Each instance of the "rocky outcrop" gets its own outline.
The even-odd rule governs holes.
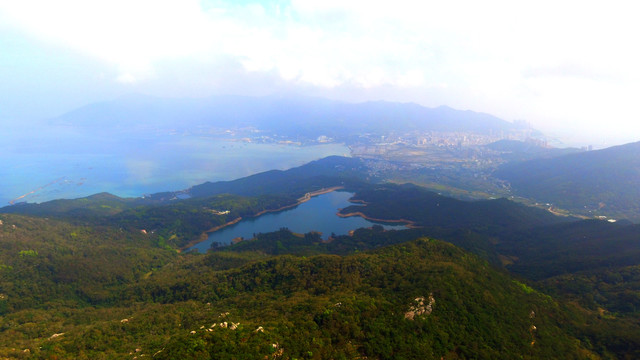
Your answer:
[[[405,319],[414,320],[416,316],[426,315],[430,315],[433,309],[433,305],[435,304],[435,299],[431,293],[426,300],[424,297],[419,297],[415,299],[409,309],[405,314]]]

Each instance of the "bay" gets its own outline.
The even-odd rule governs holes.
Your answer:
[[[275,231],[285,227],[296,233],[306,233],[312,231],[318,231],[322,233],[322,238],[326,239],[333,233],[340,235],[346,234],[351,230],[366,227],[370,227],[375,224],[381,225],[386,229],[406,229],[406,225],[376,223],[358,216],[343,218],[336,215],[340,209],[354,204],[348,201],[355,194],[342,191],[336,191],[314,197],[307,201],[293,208],[273,213],[267,213],[255,218],[244,219],[237,223],[214,232],[209,235],[208,239],[195,245],[189,249],[205,252],[210,248],[212,243],[228,244],[235,238],[251,239],[255,234]]]
[[[180,190],[209,181],[231,180],[273,169],[283,170],[331,155],[349,156],[349,149],[342,144],[328,144],[304,146],[286,145],[272,143],[260,144],[197,136],[168,136],[143,138],[126,141],[108,138],[71,136],[43,136],[37,139],[17,139],[6,136],[0,146],[0,180],[0,206],[8,205],[10,201],[42,202],[62,198],[77,198],[101,192],[107,192],[123,197],[136,197],[156,192]]]

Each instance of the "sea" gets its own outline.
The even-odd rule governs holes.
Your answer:
[[[273,169],[283,170],[331,155],[349,156],[349,149],[343,144],[323,144],[304,146],[270,143],[255,143],[202,136],[186,135],[165,135],[123,139],[112,136],[73,134],[68,130],[56,134],[56,129],[45,133],[36,129],[29,134],[29,129],[22,128],[15,134],[5,131],[0,134],[0,207],[14,203],[25,202],[39,203],[55,199],[71,199],[106,192],[122,197],[138,197],[156,192],[180,190],[209,181],[231,180]]]

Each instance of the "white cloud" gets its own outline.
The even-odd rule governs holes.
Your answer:
[[[208,26],[196,0],[172,1],[128,1],[124,0],[98,1],[68,0],[52,1],[25,0],[0,2],[0,11],[5,13],[9,21],[42,39],[77,50],[88,55],[93,56],[113,64],[121,70],[123,74],[148,75],[154,62],[165,58],[189,56],[196,53],[199,47],[198,38],[191,35],[200,33]]]
[[[599,2],[542,0],[534,2],[502,1],[380,1],[376,0],[268,1],[240,4],[218,0],[205,4],[195,0],[123,0],[101,1],[74,0],[40,1],[36,0],[0,1],[0,18],[40,38],[97,58],[112,65],[117,73],[116,82],[140,85],[153,78],[162,77],[164,64],[197,63],[211,68],[211,73],[223,73],[228,70],[219,64],[233,62],[250,74],[275,74],[289,84],[334,89],[346,86],[367,89],[385,88],[412,89],[414,102],[431,103],[424,89],[446,89],[449,105],[493,113],[508,119],[520,118],[554,127],[558,121],[565,121],[568,127],[590,120],[595,127],[610,108],[623,109],[627,118],[639,117],[628,94],[638,94],[640,51],[635,44],[640,28],[633,5],[623,1]]]
[[[137,80],[132,74],[128,73],[124,73],[117,76],[116,81],[126,84],[133,84],[137,82]]]
[[[632,41],[638,27],[626,9],[608,5],[607,9],[579,2],[557,2],[541,1],[527,7],[515,2],[497,1],[480,2],[474,1],[420,2],[401,0],[390,3],[386,1],[304,1],[253,3],[245,5],[217,2],[205,10],[197,0],[163,1],[137,0],[92,1],[72,0],[49,1],[26,0],[1,3],[0,9],[9,14],[18,25],[41,37],[113,63],[124,73],[143,79],[153,73],[150,69],[158,62],[173,58],[199,58],[210,59],[225,56],[235,57],[249,71],[278,71],[286,80],[301,81],[323,86],[335,86],[344,82],[359,83],[364,87],[407,84],[407,74],[423,73],[424,86],[460,72],[471,85],[474,77],[485,78],[488,74],[504,77],[504,70],[514,69],[508,75],[518,77],[525,69],[557,67],[571,62],[583,69],[608,66],[615,61],[626,67],[637,63],[638,57]]]

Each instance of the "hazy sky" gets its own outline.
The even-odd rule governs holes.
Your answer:
[[[136,93],[175,97],[199,97],[217,94],[305,94],[349,101],[382,100],[413,102],[428,106],[442,105],[491,113],[507,120],[525,120],[549,134],[561,134],[570,142],[612,144],[640,140],[640,47],[637,37],[640,32],[636,6],[632,1],[395,1],[356,0],[280,1],[111,0],[107,1],[75,0],[35,1],[0,0],[0,120],[5,124],[50,117],[91,102],[112,99],[123,94]]]

